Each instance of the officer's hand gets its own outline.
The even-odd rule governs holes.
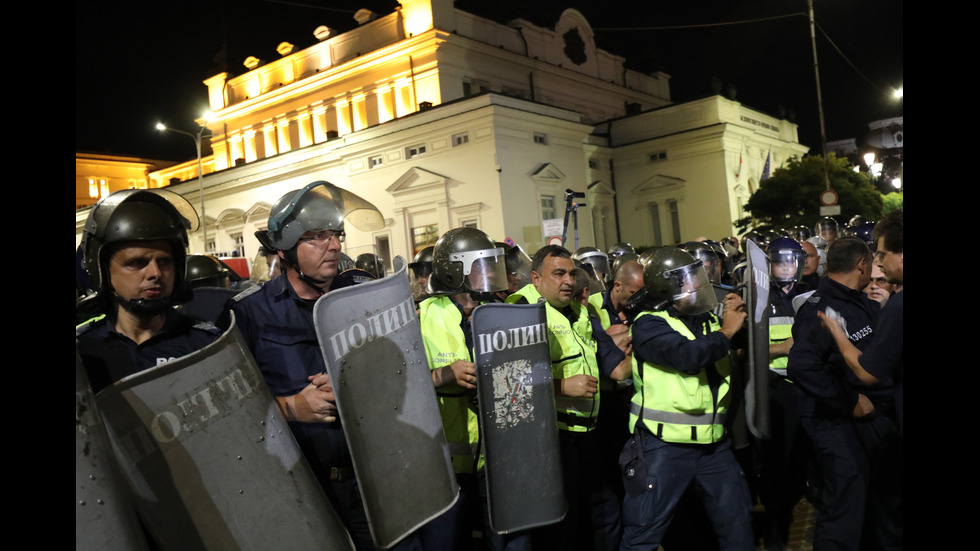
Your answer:
[[[277,397],[277,402],[288,421],[313,422],[336,422],[338,411],[335,400],[335,396],[330,382],[329,375],[322,373],[307,378],[311,383],[294,396]]]
[[[730,339],[741,329],[745,322],[747,315],[743,299],[739,295],[732,293],[728,293],[724,299],[724,310],[721,331]]]
[[[432,370],[432,377],[434,385],[437,388],[453,384],[465,389],[476,389],[476,375],[475,364],[471,362],[463,360],[456,360],[451,364]]]
[[[458,386],[467,389],[475,389],[477,376],[474,362],[462,360],[455,360],[450,366],[455,376],[455,381]]]
[[[583,374],[579,374],[571,377],[560,380],[561,388],[561,394],[570,397],[594,398],[598,390],[598,379],[592,376]]]
[[[630,349],[631,342],[631,338],[629,330],[629,327],[624,324],[616,324],[611,326],[606,331],[612,338],[617,347],[628,354]]]
[[[822,327],[829,332],[836,338],[847,338],[843,328],[841,325],[839,320],[829,317],[824,311],[817,311],[817,315],[820,320]]]
[[[853,417],[859,419],[871,415],[874,411],[874,404],[863,394],[858,394],[858,401],[853,412]]]

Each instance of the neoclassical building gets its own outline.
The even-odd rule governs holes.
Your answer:
[[[624,59],[597,47],[590,25],[579,11],[568,9],[549,29],[521,19],[498,23],[455,9],[452,0],[402,0],[400,9],[386,16],[359,10],[357,29],[338,34],[323,26],[314,31],[320,42],[299,52],[286,42],[279,46],[280,59],[264,63],[249,57],[248,71],[235,77],[222,72],[205,81],[214,118],[198,121],[210,129],[213,155],[205,159],[204,191],[208,244],[200,231],[191,236],[191,250],[253,257],[258,247],[253,232],[265,228],[270,206],[286,191],[324,179],[369,199],[384,213],[385,228],[368,234],[349,228],[345,251],[349,256],[372,250],[389,260],[397,254],[408,258],[452,227],[474,225],[500,242],[508,238],[533,252],[557,233],[550,228],[565,214],[565,189],[586,194],[577,210],[578,246],[593,245],[604,250],[619,240],[642,246],[730,235],[748,197],[755,190],[768,159],[771,170],[808,150],[797,142],[797,126],[717,95],[677,105],[671,103],[668,74],[641,74],[625,68]],[[196,160],[150,174],[152,188],[182,179],[169,187],[197,205],[201,203]],[[87,213],[84,209],[76,214],[76,236]],[[575,235],[570,227],[566,247],[575,249]]]

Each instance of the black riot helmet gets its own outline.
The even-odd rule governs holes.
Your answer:
[[[425,299],[428,295],[428,282],[433,270],[433,266],[432,262],[434,246],[427,246],[418,252],[415,256],[412,262],[407,265],[409,269],[407,273],[414,300],[418,302]]]
[[[663,309],[672,304],[681,314],[694,315],[710,311],[717,305],[716,295],[700,260],[696,259],[688,252],[675,247],[662,247],[654,250],[649,257],[644,267],[644,295],[636,298],[645,302],[645,308],[656,310]]]
[[[345,220],[349,221],[358,229],[364,231],[378,230],[384,227],[384,218],[374,205],[354,194],[325,181],[315,181],[300,189],[287,192],[275,204],[270,212],[267,230],[255,232],[256,237],[265,248],[282,251],[287,263],[295,268],[303,281],[316,288],[323,283],[303,275],[297,264],[296,248],[300,238],[308,231],[324,231],[339,232],[339,239],[343,239]],[[353,267],[353,261],[348,264],[342,260],[339,265],[340,272]]]
[[[369,273],[376,279],[383,279],[386,275],[386,267],[382,259],[377,254],[371,253],[362,253],[356,257],[354,263],[355,269],[361,270]]]
[[[804,225],[797,225],[790,231],[790,236],[801,242],[805,241],[814,235],[813,234],[810,228]]]
[[[572,258],[577,265],[587,264],[591,265],[597,278],[603,282],[608,281],[611,271],[607,255],[595,247],[586,246],[576,249],[572,256]]]
[[[741,236],[740,245],[741,251],[747,254],[748,249],[747,242],[751,240],[765,250],[767,244],[762,233],[753,229],[753,230],[748,231]]]
[[[806,262],[806,253],[799,242],[790,237],[782,237],[771,241],[767,249],[767,254],[770,260],[770,274],[773,281],[783,284],[798,282],[803,274]]]
[[[626,242],[620,242],[613,245],[606,253],[609,260],[613,261],[620,256],[624,254],[636,254],[635,250],[631,244]]]
[[[874,253],[875,251],[875,244],[872,239],[872,234],[876,223],[866,221],[852,228],[854,236],[863,240]]]
[[[475,228],[463,227],[450,230],[440,237],[433,249],[433,272],[429,280],[429,290],[434,294],[456,294],[464,292],[490,293],[507,289],[506,270],[504,250],[500,248],[483,232]]]
[[[828,245],[832,243],[838,238],[839,226],[837,221],[831,217],[827,216],[817,221],[814,227],[814,235],[822,238],[827,241]]]
[[[199,221],[196,211],[188,201],[178,194],[163,189],[143,190],[130,189],[115,192],[97,202],[92,208],[84,225],[81,246],[83,253],[82,265],[95,292],[89,300],[105,300],[112,297],[131,312],[152,314],[163,312],[167,308],[191,298],[185,277],[187,232],[197,229]],[[175,277],[173,294],[169,297],[157,300],[135,299],[124,302],[112,289],[108,270],[109,254],[117,244],[132,242],[159,240],[170,241],[174,263]]]
[[[204,254],[192,254],[187,257],[186,274],[187,281],[191,288],[206,287],[217,287],[230,288],[231,284],[231,276],[228,269],[215,256]]]
[[[505,259],[507,274],[507,290],[508,294],[516,292],[532,282],[531,275],[532,258],[518,245],[516,244],[510,247],[505,247]]]
[[[408,264],[408,268],[414,273],[415,277],[427,277],[431,275],[433,268],[432,263],[434,246],[428,246],[419,251],[415,256],[412,262]]]
[[[681,247],[695,258],[701,261],[712,283],[721,283],[722,272],[722,259],[725,257],[712,247],[709,243],[700,241],[692,241],[686,243]]]

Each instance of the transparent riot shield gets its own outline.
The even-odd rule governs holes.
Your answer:
[[[450,508],[458,500],[459,489],[452,467],[417,317],[403,258],[395,257],[396,273],[382,279],[331,291],[317,301],[314,308],[314,320],[350,452],[373,538],[376,544],[387,549]]]
[[[142,551],[148,548],[125,483],[121,475],[87,376],[77,352],[76,355],[76,550],[127,550]]]
[[[567,509],[561,470],[561,460],[545,308],[544,302],[532,305],[488,304],[476,308],[471,319],[478,379],[479,418],[485,456],[491,527],[498,533],[506,533],[554,523],[563,519]]]
[[[283,548],[298,549],[353,549],[350,538],[322,491],[274,401],[240,333],[233,325],[219,340],[197,352],[122,379],[98,393],[97,400],[118,460],[144,523],[161,549],[206,549],[263,550]]]

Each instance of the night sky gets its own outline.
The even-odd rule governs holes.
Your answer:
[[[363,7],[387,15],[398,4],[393,0],[362,0],[351,3],[328,0],[178,0],[163,2],[116,2],[96,0],[76,3],[76,151],[184,161],[195,157],[193,142],[185,136],[153,130],[157,121],[189,131],[194,129],[193,120],[207,107],[205,79],[223,70],[236,75],[246,71],[241,62],[249,55],[266,60],[277,60],[276,45],[286,40],[301,49],[317,42],[311,31],[321,24],[343,31],[355,27],[354,12]],[[578,8],[594,28],[598,47],[626,58],[628,68],[643,72],[662,71],[671,75],[670,90],[675,103],[735,88],[735,99],[748,106],[776,116],[794,117],[800,128],[800,141],[819,154],[820,138],[812,53],[806,0],[601,0],[497,0],[457,0],[455,7],[502,23],[517,17],[551,28],[564,8]],[[818,56],[828,140],[863,137],[869,121],[903,115],[903,105],[890,98],[891,88],[903,86],[903,0],[815,0]]]

